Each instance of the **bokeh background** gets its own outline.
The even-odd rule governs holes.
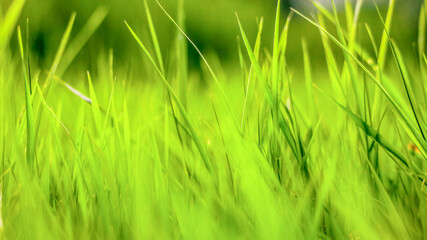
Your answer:
[[[128,69],[138,71],[137,62],[142,57],[122,20],[126,20],[137,32],[149,46],[150,41],[143,1],[139,0],[42,0],[28,0],[18,24],[25,25],[26,18],[30,18],[30,33],[31,61],[33,66],[42,69],[49,68],[63,32],[72,13],[76,11],[77,15],[72,37],[82,28],[92,14],[98,7],[102,6],[108,9],[108,14],[104,21],[79,54],[70,68],[84,72],[87,69],[94,70],[100,56],[106,55],[109,49],[114,49],[114,53],[117,64]],[[263,47],[271,50],[273,23],[277,1],[273,0],[184,0],[185,22],[185,29],[189,36],[209,59],[218,59],[223,68],[233,69],[238,62],[237,37],[240,35],[235,15],[238,14],[249,36],[253,41],[257,30],[257,19],[264,17]],[[307,39],[312,59],[313,68],[322,70],[324,61],[323,51],[318,30],[299,17],[295,15],[290,26],[289,48],[287,55],[291,65],[297,69],[302,65],[301,38]],[[397,2],[391,35],[399,43],[399,47],[404,50],[405,54],[415,54],[414,45],[417,38],[417,26],[418,16],[421,0],[403,0]],[[163,52],[166,58],[173,42],[173,37],[177,30],[153,0],[148,0]],[[382,33],[381,24],[374,6],[370,0],[364,2],[360,24],[369,23],[378,42]],[[284,11],[282,25],[288,13],[291,6],[310,16],[315,16],[316,11],[309,0],[287,0],[282,2],[281,7]],[[201,68],[199,57],[194,49],[189,46],[188,50],[190,71],[197,71]],[[176,18],[179,1],[175,0],[159,0],[170,14]],[[358,35],[359,40],[368,50],[372,50],[366,31],[360,31]],[[384,16],[388,4],[388,0],[376,0],[379,5]],[[12,0],[0,0],[0,7],[5,11]],[[344,0],[335,0],[339,11],[343,14],[344,6]],[[326,7],[332,6],[329,0],[318,1]],[[16,41],[12,41],[12,47],[16,47]],[[341,23],[346,24],[343,17]]]

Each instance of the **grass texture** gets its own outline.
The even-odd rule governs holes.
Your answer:
[[[0,163],[2,238],[11,239],[427,239],[427,132],[427,88],[426,27],[427,3],[423,3],[420,9],[415,55],[401,51],[391,32],[396,0],[390,0],[386,16],[377,8],[382,31],[380,40],[376,38],[369,23],[360,23],[359,18],[364,2],[359,0],[354,5],[346,1],[344,16],[340,16],[336,8],[328,9],[315,2],[316,12],[311,17],[293,9],[284,18],[278,0],[271,47],[263,50],[262,34],[265,22],[259,18],[256,38],[250,39],[236,12],[236,25],[241,30],[237,45],[239,58],[237,71],[226,71],[208,61],[186,33],[183,0],[177,2],[177,17],[170,15],[158,0],[153,6],[144,0],[148,39],[125,21],[123,26],[134,40],[134,49],[142,54],[138,64],[145,73],[136,77],[115,66],[113,49],[100,56],[96,71],[66,72],[76,57],[112,9],[98,7],[82,29],[73,29],[76,14],[71,15],[49,70],[31,68],[28,47],[30,19],[27,23],[24,39],[17,22],[25,0],[14,0],[0,19]],[[298,75],[290,65],[293,59],[287,57],[289,30],[294,18],[301,18],[311,25],[310,31],[318,31],[324,48],[324,74],[314,72],[307,39],[301,39],[303,64]],[[177,29],[168,56],[163,52],[149,6],[158,7]],[[199,55],[203,74],[209,81],[203,86],[188,71],[187,48],[194,48]],[[357,36],[362,30],[370,36],[370,44],[362,44]],[[72,74],[79,79],[71,84],[64,77]],[[11,48],[13,40],[17,42],[18,49]]]

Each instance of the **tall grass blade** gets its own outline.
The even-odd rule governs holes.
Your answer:
[[[305,82],[306,86],[306,90],[309,108],[310,121],[313,121],[315,114],[315,103],[313,95],[312,86],[313,83],[311,69],[310,57],[306,41],[303,38],[302,43],[303,54],[304,70]]]
[[[164,66],[161,52],[160,47],[154,25],[152,19],[148,4],[147,5],[147,0],[144,0],[143,2],[149,27],[151,38],[152,36],[152,43],[153,41],[155,51],[160,69],[164,74]]]
[[[102,23],[106,17],[109,11],[107,7],[103,6],[99,6],[92,14],[89,19],[76,36],[69,44],[62,57],[61,64],[58,68],[56,75],[61,77],[67,70],[77,55]]]
[[[35,155],[36,147],[35,149],[36,141],[36,136],[35,123],[32,103],[30,89],[30,85],[26,69],[25,67],[26,63],[24,55],[24,51],[23,46],[21,31],[20,27],[18,25],[17,33],[18,37],[18,41],[21,59],[21,62],[24,76],[25,84],[25,99],[26,109],[27,131],[27,163],[31,171],[34,166],[35,162]]]
[[[77,13],[72,13],[66,29],[63,35],[51,67],[49,71],[49,73],[43,86],[43,92],[46,93],[49,89],[51,80],[55,74],[59,64],[61,60],[66,47],[71,34],[71,31],[75,20],[76,14]]]
[[[2,53],[3,49],[5,46],[9,41],[12,34],[13,30],[15,27],[21,12],[24,6],[25,0],[14,0],[7,11],[6,14],[0,23],[0,54]]]
[[[379,69],[383,69],[386,61],[387,52],[388,44],[388,32],[390,32],[392,22],[394,14],[394,10],[396,1],[394,0],[390,0],[387,13],[386,18],[384,25],[385,25],[383,32],[379,49],[378,60]]]
[[[140,46],[144,53],[153,65],[159,74],[162,80],[162,82],[169,92],[177,105],[179,110],[183,117],[191,134],[191,137],[195,143],[207,169],[210,171],[212,169],[211,165],[210,160],[202,143],[198,136],[192,123],[191,122],[189,117],[182,104],[176,94],[167,80],[155,62],[151,55],[131,27],[130,27],[125,20],[125,23],[130,32]]]
[[[252,92],[253,92],[251,87],[251,81],[253,69],[253,65],[251,62],[251,65],[248,76],[247,75],[247,80],[245,92],[245,96],[243,108],[242,113],[240,128],[242,129],[243,127],[245,116],[246,111],[248,102],[250,102],[250,97],[252,96]],[[254,49],[254,53],[255,59],[258,59],[261,44],[261,40],[263,28],[263,18],[261,18],[258,25],[258,31],[255,43]]]

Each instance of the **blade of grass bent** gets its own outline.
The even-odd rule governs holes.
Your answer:
[[[60,83],[68,89],[74,94],[81,99],[86,102],[90,104],[92,104],[92,100],[88,97],[82,93],[66,82],[61,79],[56,75],[53,78],[54,80],[59,82]]]

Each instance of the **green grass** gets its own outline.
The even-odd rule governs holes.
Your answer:
[[[311,17],[294,9],[287,15],[277,8],[271,44],[263,42],[263,31],[266,27],[262,18],[258,20],[258,34],[252,40],[245,30],[250,23],[240,21],[237,11],[235,24],[240,33],[236,46],[235,72],[210,61],[186,33],[183,0],[177,3],[177,17],[167,11],[158,0],[143,4],[148,28],[144,31],[124,22],[123,26],[141,58],[128,57],[140,68],[137,76],[117,62],[113,49],[105,49],[89,70],[71,68],[81,51],[112,9],[102,6],[96,9],[82,29],[73,29],[76,14],[72,14],[58,46],[48,46],[56,53],[48,70],[30,67],[29,32],[31,17],[24,37],[17,22],[25,1],[15,0],[0,20],[0,129],[1,237],[8,239],[427,239],[427,144],[426,137],[427,63],[425,43],[427,5],[424,1],[420,10],[414,54],[403,52],[399,43],[394,41],[392,29],[395,1],[391,0],[385,17],[377,10],[381,33],[375,33],[371,23],[359,22],[359,16],[364,10],[363,0],[351,5],[348,1],[342,16],[335,7],[330,10],[316,3],[317,12]],[[304,31],[318,31],[324,52],[323,63],[313,62],[309,38],[300,39],[302,66],[293,63],[295,59],[287,56],[288,40],[293,37],[289,31],[296,19],[304,19],[309,25]],[[156,16],[150,12],[155,6],[176,30],[168,51],[164,50],[156,30]],[[188,71],[187,48],[194,48],[199,55],[201,64],[200,74],[208,81],[201,85],[198,76]],[[369,42],[362,42],[359,37],[362,31],[369,37]]]

